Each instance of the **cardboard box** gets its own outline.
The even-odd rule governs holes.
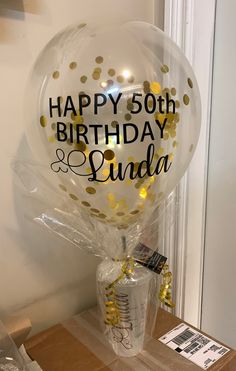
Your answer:
[[[116,371],[146,371],[150,370],[161,371],[199,371],[203,368],[201,368],[160,342],[158,339],[178,325],[183,321],[163,310],[159,309],[153,338],[148,341],[144,349],[138,356],[130,358],[118,358],[109,347],[103,335],[100,330],[98,318],[95,309],[93,308],[69,320],[62,324],[57,325],[37,335],[26,341],[25,346],[28,353],[31,358],[37,361],[44,371],[107,371],[111,370]],[[210,371],[236,371],[236,352],[231,350],[222,357],[222,358],[209,368]]]
[[[22,316],[16,316],[12,315],[3,319],[3,324],[6,328],[7,332],[12,338],[18,348],[20,347],[27,338],[31,330],[31,322],[29,319]]]

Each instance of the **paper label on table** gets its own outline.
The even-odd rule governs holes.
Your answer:
[[[186,324],[182,323],[158,339],[161,342],[198,366],[205,370],[207,369],[220,359],[225,354],[231,350],[229,349],[197,331]]]

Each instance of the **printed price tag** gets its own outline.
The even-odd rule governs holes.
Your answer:
[[[205,370],[211,366],[230,350],[224,346],[207,337],[196,330],[183,323],[173,329],[159,339],[161,342],[169,347],[198,366]]]
[[[135,248],[133,252],[134,259],[139,263],[145,267],[149,269],[158,274],[160,274],[163,268],[163,267],[167,260],[167,258],[156,251],[153,250],[141,243],[139,243]]]

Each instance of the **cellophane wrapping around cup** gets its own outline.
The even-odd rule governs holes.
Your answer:
[[[129,258],[123,261],[115,261],[106,257],[98,267],[97,272],[97,296],[100,309],[102,314],[101,317],[104,327],[104,331],[113,349],[118,356],[129,357],[137,355],[143,348],[146,335],[151,335],[155,323],[158,304],[158,279],[157,275]]]
[[[138,221],[128,228],[125,232],[103,223],[97,218],[92,217],[84,212],[75,202],[71,202],[47,181],[47,169],[37,164],[24,161],[14,161],[13,167],[17,177],[25,203],[25,209],[28,218],[40,224],[80,248],[102,258],[102,261],[97,270],[97,284],[98,302],[102,313],[101,320],[108,339],[116,354],[120,356],[133,356],[142,350],[146,335],[151,336],[153,327],[155,323],[158,304],[159,282],[159,276],[136,262],[133,256],[133,251],[139,242],[149,247],[153,252],[163,248],[166,234],[174,222],[171,210],[178,205],[175,194],[171,194],[166,200],[162,202],[145,225]]]

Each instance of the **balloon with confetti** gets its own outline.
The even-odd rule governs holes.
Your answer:
[[[38,159],[49,169],[48,181],[73,203],[75,208],[81,208],[93,218],[124,232],[131,227],[147,220],[163,198],[170,193],[183,175],[193,155],[199,137],[201,109],[198,86],[191,66],[179,48],[158,28],[143,22],[128,22],[123,24],[101,25],[78,24],[68,28],[55,36],[42,51],[34,66],[27,90],[26,117],[29,122],[29,142]]]

